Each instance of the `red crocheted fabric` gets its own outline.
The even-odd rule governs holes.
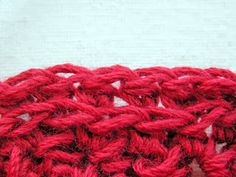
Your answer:
[[[163,67],[156,67],[133,69],[119,65],[90,69],[69,64],[64,64],[42,69],[31,69],[0,82],[0,177],[6,177],[139,177],[182,177],[197,176],[220,177],[236,177],[236,74],[226,69],[214,68],[203,69],[186,67],[167,68]]]

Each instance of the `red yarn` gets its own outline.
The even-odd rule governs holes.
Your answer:
[[[126,67],[118,65],[91,70],[83,67],[67,64],[54,66],[46,69],[33,69],[23,72],[0,83],[0,177],[6,177],[123,177],[127,176],[138,177],[183,177],[196,175],[195,171],[198,166],[202,171],[200,175],[211,177],[236,177],[236,74],[226,69],[214,68],[203,69],[186,67],[167,68],[163,67],[155,67],[132,70]]]

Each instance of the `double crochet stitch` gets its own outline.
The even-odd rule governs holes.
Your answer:
[[[205,69],[185,67],[168,68],[164,67],[156,67],[133,69],[118,65],[93,69],[68,64],[64,64],[42,69],[31,69],[0,82],[0,177],[188,177],[197,175],[211,177],[236,177],[236,74],[226,69],[214,68]]]

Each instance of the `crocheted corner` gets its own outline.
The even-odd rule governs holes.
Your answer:
[[[156,67],[132,69],[124,66],[117,65],[92,69],[70,64],[62,64],[43,69],[30,69],[0,82],[0,177],[21,177],[25,176],[34,177],[116,177],[183,177],[196,176],[221,177],[236,177],[236,74],[230,70],[218,68],[209,68],[205,69],[185,67],[168,68],[164,67]]]

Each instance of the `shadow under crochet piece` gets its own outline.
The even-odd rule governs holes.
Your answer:
[[[185,67],[168,68],[164,67],[156,67],[132,69],[119,65],[90,69],[69,64],[64,64],[42,69],[31,69],[0,82],[0,177],[127,177],[188,177],[192,176],[223,177],[236,177],[236,74],[226,69],[216,68],[209,68],[205,69]]]

